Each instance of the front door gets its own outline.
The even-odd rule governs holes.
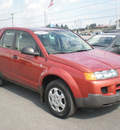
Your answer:
[[[42,57],[37,56],[37,57],[29,55],[23,54],[21,54],[21,50],[25,47],[30,46],[34,48],[35,51],[36,47],[38,47],[37,44],[33,38],[28,32],[22,31],[18,31],[17,35],[16,36],[16,43],[15,48],[16,49],[12,50],[12,68],[13,76],[15,81],[26,86],[28,86],[35,89],[38,89],[38,83],[39,77],[42,72],[42,70],[39,66],[40,62],[45,62],[45,59]]]

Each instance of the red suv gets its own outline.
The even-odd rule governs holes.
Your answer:
[[[120,56],[116,54],[95,49],[85,42],[85,41],[75,34],[68,30],[43,28],[37,29],[13,28],[4,28],[0,30],[0,86],[4,86],[3,85],[6,79],[12,82],[36,91],[40,93],[41,100],[46,102],[51,112],[56,116],[62,118],[70,116],[76,112],[76,108],[95,108],[107,106],[120,102]]]

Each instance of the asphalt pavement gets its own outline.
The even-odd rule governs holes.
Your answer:
[[[78,109],[78,110],[75,115],[66,119],[61,119],[57,118],[50,114],[50,113],[45,103],[41,103],[40,100],[39,94],[37,93],[17,85],[11,84],[10,83],[1,88],[0,86],[0,130],[120,130],[120,106],[116,105],[111,107],[96,109]]]

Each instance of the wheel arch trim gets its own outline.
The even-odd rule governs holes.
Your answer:
[[[42,90],[42,95],[43,93],[43,91],[41,87],[43,87],[43,83],[44,79],[48,76],[56,76],[61,79],[68,85],[70,89],[73,94],[74,97],[82,97],[80,90],[76,82],[72,76],[66,71],[60,68],[55,67],[53,68],[48,69],[50,70],[45,70],[40,76],[38,83],[40,87],[38,88]]]

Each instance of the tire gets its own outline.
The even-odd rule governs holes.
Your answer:
[[[5,81],[0,77],[0,87],[4,85]]]
[[[74,114],[76,111],[76,106],[72,95],[71,92],[66,84],[61,80],[53,80],[55,81],[51,81],[47,86],[45,93],[45,100],[48,106],[50,111],[51,111],[51,113],[57,117],[61,118],[65,118],[70,116]]]

